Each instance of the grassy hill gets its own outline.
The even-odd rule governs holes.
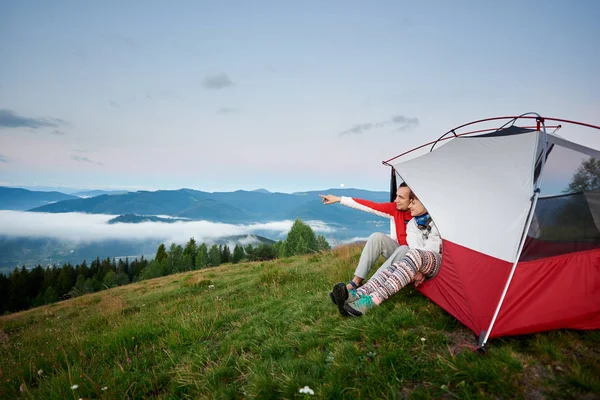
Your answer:
[[[600,395],[600,332],[559,331],[491,340],[488,355],[482,356],[467,348],[476,341],[472,333],[414,289],[407,288],[364,318],[342,318],[327,295],[333,283],[350,278],[360,253],[360,246],[338,248],[336,252],[260,263],[247,263],[189,272],[133,284],[0,318],[0,398],[76,399],[81,398],[309,398],[298,390],[309,385],[316,398],[576,398],[593,399]]]

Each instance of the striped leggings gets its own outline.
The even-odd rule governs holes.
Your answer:
[[[425,250],[415,249],[410,249],[402,260],[394,263],[382,271],[371,278],[368,282],[357,289],[357,294],[361,297],[370,295],[375,304],[379,304],[413,281],[417,272],[421,272],[428,279],[434,277],[439,271],[441,264],[441,256],[439,253]]]

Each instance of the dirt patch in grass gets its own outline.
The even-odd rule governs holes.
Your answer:
[[[522,361],[524,368],[519,383],[523,390],[524,398],[530,400],[545,399],[549,395],[541,390],[544,386],[543,382],[549,378],[550,374],[546,368],[541,363]],[[521,359],[524,357],[518,357]]]
[[[475,335],[470,331],[463,328],[459,328],[454,331],[444,332],[444,334],[448,340],[448,347],[450,352],[453,356],[461,352],[466,350],[471,351],[475,348],[477,343]]]

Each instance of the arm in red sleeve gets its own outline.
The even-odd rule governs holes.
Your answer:
[[[341,197],[340,204],[356,209],[374,214],[382,217],[389,218],[393,218],[396,212],[396,204],[392,202],[386,203],[378,203],[366,200],[350,198],[351,197]]]

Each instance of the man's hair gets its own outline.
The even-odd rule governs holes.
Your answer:
[[[404,182],[403,182],[399,185],[399,189],[401,187],[408,187],[408,185]]]

